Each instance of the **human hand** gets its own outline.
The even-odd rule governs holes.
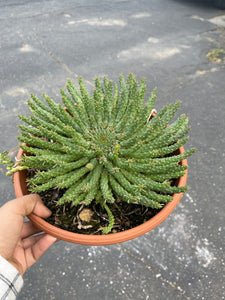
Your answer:
[[[56,238],[44,233],[33,236],[34,234],[42,232],[34,226],[30,221],[24,223],[24,217],[32,213],[36,214],[38,216],[45,218],[51,215],[50,209],[46,208],[40,198],[37,194],[31,194],[10,201],[0,208],[0,255],[17,268],[21,275],[23,275],[27,269],[35,263],[56,240]]]

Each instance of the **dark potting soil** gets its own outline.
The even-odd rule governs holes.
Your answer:
[[[80,205],[76,207],[71,205],[71,203],[67,203],[63,205],[57,206],[56,201],[62,196],[65,191],[64,190],[50,189],[48,192],[40,193],[43,203],[52,211],[52,215],[45,220],[55,226],[68,231],[76,233],[102,235],[102,228],[108,226],[108,216],[104,208],[102,208],[100,204],[95,204],[94,201],[88,206]],[[112,232],[113,233],[124,231],[138,226],[155,216],[160,210],[145,207],[145,206],[133,204],[129,204],[118,199],[112,204],[108,204],[108,205],[114,216],[115,222]]]

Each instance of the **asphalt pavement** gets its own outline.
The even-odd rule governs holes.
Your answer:
[[[111,1],[63,0],[42,1],[8,0],[0,3],[0,151],[8,149],[13,157],[17,151],[18,120],[17,115],[29,113],[26,102],[31,92],[39,96],[45,93],[60,102],[59,89],[65,87],[67,78],[71,78],[76,84],[78,75],[83,77],[90,91],[92,91],[94,78],[106,76],[116,82],[120,73],[126,75],[131,72],[135,73],[138,80],[145,76],[147,85],[147,97],[154,87],[158,87],[158,100],[155,106],[158,110],[173,101],[182,100],[180,114],[185,113],[189,116],[191,125],[190,138],[187,147],[196,147],[197,151],[189,160],[188,184],[190,188],[172,214],[159,226],[143,236],[128,242],[111,246],[94,247],[77,245],[59,241],[24,275],[24,287],[19,296],[18,300],[60,300],[64,299],[87,300],[179,300],[220,300],[225,298],[224,283],[224,226],[225,208],[224,177],[225,155],[225,67],[224,54],[215,61],[210,61],[206,55],[216,49],[225,50],[225,12],[201,1],[169,0],[117,0]],[[0,172],[0,203],[2,204],[15,197],[11,181]]]

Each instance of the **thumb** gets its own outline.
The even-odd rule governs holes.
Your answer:
[[[11,207],[9,208],[18,215],[20,215],[24,217],[32,213],[33,213],[38,216],[45,218],[50,216],[51,212],[43,203],[40,196],[36,194],[30,194],[25,196],[17,198],[11,201],[4,205]]]

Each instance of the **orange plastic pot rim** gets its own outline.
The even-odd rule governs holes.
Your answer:
[[[54,226],[50,224],[43,219],[32,213],[28,217],[33,224],[38,228],[47,233],[61,240],[77,244],[98,246],[103,245],[108,245],[120,243],[133,239],[142,235],[148,232],[153,229],[165,220],[172,212],[180,201],[184,193],[173,194],[173,200],[165,205],[164,209],[161,209],[159,213],[149,220],[142,224],[134,228],[121,232],[116,233],[112,233],[105,235],[89,235],[70,232],[67,231]],[[17,198],[25,195],[29,194],[27,189],[26,180],[26,171],[18,171],[13,175],[14,183],[15,194]],[[187,171],[186,169],[184,176],[177,179],[176,186],[185,186],[187,179]],[[16,156],[19,161],[24,152],[21,148]],[[187,159],[181,160],[181,165],[187,165]],[[184,153],[184,148],[180,146],[179,151],[180,153]]]

